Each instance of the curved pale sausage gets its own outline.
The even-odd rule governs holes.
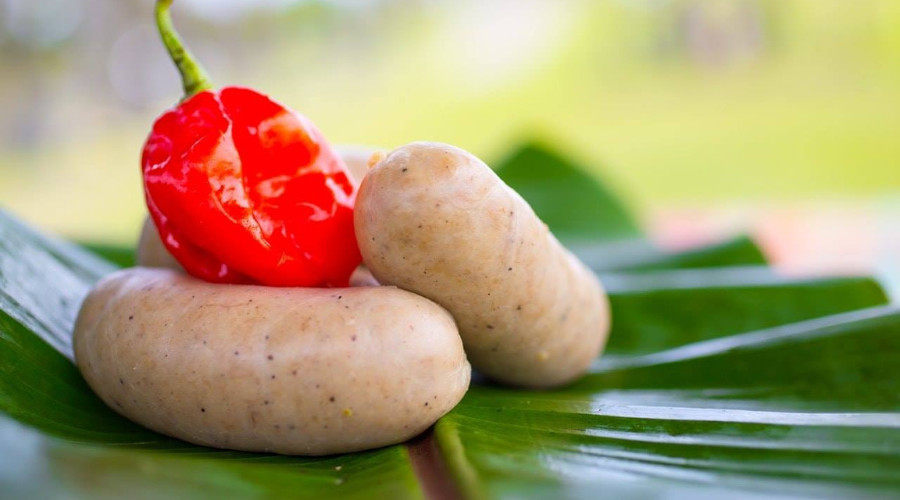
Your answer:
[[[110,407],[130,419],[153,430],[200,445],[237,450],[305,455],[319,455],[357,451],[402,442],[425,430],[457,404],[467,390],[471,373],[454,321],[447,312],[429,300],[392,287],[317,289],[210,284],[171,270],[134,268],[120,271],[102,280],[86,298],[75,326],[74,345],[77,364],[90,386]]]

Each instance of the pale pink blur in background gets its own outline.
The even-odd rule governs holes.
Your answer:
[[[728,235],[750,233],[774,264],[785,273],[799,275],[830,273],[847,274],[876,274],[895,298],[900,290],[900,199],[894,200],[848,202],[826,201],[771,205],[762,207],[727,205],[717,208],[704,207],[660,210],[649,215],[649,222],[654,236],[661,245],[671,249],[681,249],[716,240]]]

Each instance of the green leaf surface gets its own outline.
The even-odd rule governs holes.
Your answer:
[[[672,252],[662,250],[645,240],[625,240],[617,242],[603,242],[591,244],[577,243],[569,246],[575,255],[597,273],[616,272],[628,272],[632,273],[670,269],[686,269],[720,267],[764,265],[768,262],[759,248],[747,235],[699,247]]]
[[[639,498],[753,498],[758,497],[895,498],[900,488],[900,367],[900,310],[893,306],[880,306],[788,324],[784,323],[886,302],[882,291],[874,281],[862,278],[803,280],[779,278],[766,271],[726,270],[725,276],[718,272],[683,271],[606,279],[612,291],[614,327],[609,350],[640,355],[604,356],[591,373],[571,386],[558,391],[524,392],[493,386],[473,387],[458,407],[438,423],[435,434],[454,477],[470,498],[592,498],[600,496]]]
[[[733,267],[696,270],[655,271],[651,273],[616,275],[604,275],[602,280],[609,294],[613,315],[613,328],[608,344],[608,352],[615,354],[642,354],[727,335],[746,332],[837,313],[886,304],[888,299],[880,285],[873,278],[863,277],[810,278],[785,278],[764,267]]]
[[[195,446],[145,430],[112,411],[93,394],[71,361],[71,328],[81,300],[93,282],[114,267],[75,246],[41,237],[0,211],[0,451],[0,497],[15,491],[9,498],[320,498],[326,495],[348,497],[421,498],[406,450],[401,445],[363,453],[323,458],[306,458],[232,452]]]
[[[634,218],[619,199],[593,176],[586,174],[587,170],[546,147],[536,143],[529,143],[522,146],[495,167],[498,175],[525,199],[556,236],[564,241],[581,241],[616,240],[639,237],[641,231]]]

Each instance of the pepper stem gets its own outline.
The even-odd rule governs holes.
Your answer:
[[[182,77],[183,85],[186,99],[198,93],[212,88],[211,79],[206,71],[195,59],[185,46],[174,27],[169,9],[173,0],[157,0],[155,8],[155,17],[158,30],[165,46]]]

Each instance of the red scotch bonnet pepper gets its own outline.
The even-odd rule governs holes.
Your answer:
[[[143,150],[142,169],[148,209],[164,244],[190,275],[215,283],[254,283],[273,286],[347,286],[350,275],[361,261],[353,226],[353,208],[357,191],[345,165],[311,121],[254,90],[232,86],[213,91],[206,73],[185,48],[174,29],[169,11],[172,0],[159,0],[156,5],[156,21],[164,43],[183,78],[185,98],[156,121]]]

